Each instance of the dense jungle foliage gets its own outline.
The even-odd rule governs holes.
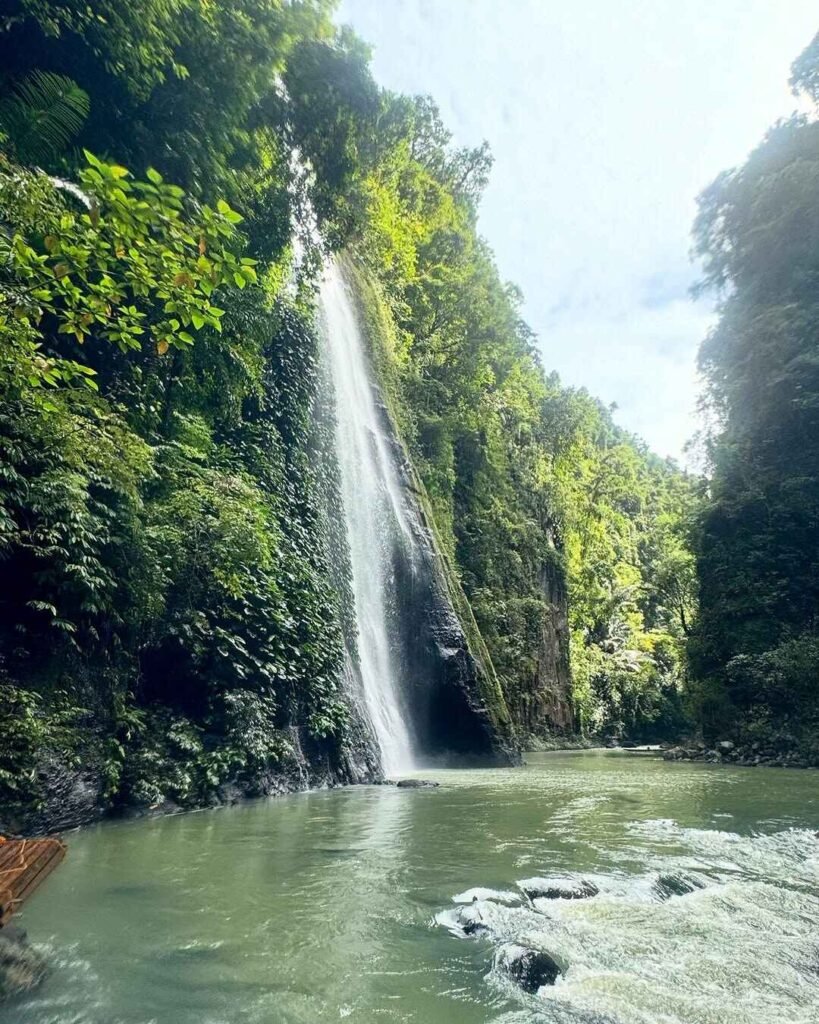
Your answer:
[[[701,486],[616,426],[609,409],[545,371],[514,287],[502,281],[476,225],[478,203],[492,166],[488,148],[457,149],[430,98],[394,95],[375,85],[365,44],[333,24],[333,0],[144,0],[5,0],[0,8],[0,724],[0,803],[36,803],[46,762],[95,766],[105,804],[203,803],[230,782],[252,791],[300,755],[338,775],[352,730],[341,681],[345,606],[329,552],[327,501],[335,500],[333,474],[316,431],[317,350],[311,289],[323,255],[343,253],[372,331],[373,361],[430,501],[441,543],[457,571],[488,647],[521,739],[553,733],[662,739],[696,727],[696,714],[719,730],[751,706],[764,718],[786,692],[793,717],[809,702],[816,525],[816,427],[811,339],[813,122],[805,118],[779,126],[743,170],[721,178],[705,196],[697,234],[711,284],[727,287],[721,324],[702,353],[713,399],[726,425],[710,441],[715,474],[701,513]],[[805,57],[797,82],[813,95],[815,65]],[[703,682],[686,687],[686,645]],[[323,252],[310,229],[311,209],[320,223]],[[692,537],[702,578],[701,616]]]
[[[786,749],[800,748],[819,759],[819,467],[819,249],[819,209],[816,188],[819,173],[819,35],[793,66],[792,85],[807,111],[775,125],[743,166],[720,176],[702,195],[694,236],[705,267],[704,285],[720,295],[720,320],[699,354],[714,426],[706,441],[712,470],[708,494],[697,533],[697,561],[701,590],[701,616],[691,643],[691,664],[699,683],[697,701],[706,731],[737,729],[749,740]]]

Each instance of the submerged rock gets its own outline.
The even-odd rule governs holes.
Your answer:
[[[457,904],[469,904],[479,902],[488,902],[510,907],[520,906],[524,900],[520,893],[512,891],[498,890],[480,887],[475,887],[452,897],[453,902]]]
[[[533,878],[519,883],[521,890],[532,900],[541,898],[548,899],[563,899],[574,900],[591,898],[599,893],[598,887],[593,883],[587,880],[577,880],[569,878],[556,878],[552,879],[540,878]]]
[[[486,935],[489,933],[489,929],[487,925],[480,921],[469,921],[463,924],[462,929],[465,935],[470,937],[475,936]]]
[[[527,993],[536,993],[542,986],[554,984],[562,972],[561,967],[553,957],[546,952],[519,945],[510,944],[500,947],[495,958],[495,968],[504,973],[517,983]]]
[[[397,788],[437,788],[440,784],[437,782],[429,780],[413,779],[401,779],[396,782]]]
[[[660,874],[652,887],[654,894],[661,900],[666,900],[674,896],[682,896],[704,888],[703,883],[686,875],[680,874]]]
[[[477,900],[468,906],[459,908],[453,917],[456,926],[455,935],[458,928],[464,936],[475,937],[489,934],[490,930],[482,915],[480,909],[477,905]]]
[[[48,971],[45,959],[28,944],[25,934],[22,930],[11,927],[7,927],[0,932],[0,1001],[30,992],[39,986]]]

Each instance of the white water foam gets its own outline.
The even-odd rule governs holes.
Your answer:
[[[770,835],[742,836],[733,833],[683,828],[667,820],[635,824],[632,828],[647,870],[642,874],[583,875],[601,890],[591,899],[536,899],[510,907],[509,894],[477,889],[467,891],[479,897],[468,906],[442,911],[435,920],[455,934],[470,934],[491,943],[496,952],[509,942],[550,953],[565,969],[562,977],[533,996],[525,995],[505,973],[492,966],[486,980],[497,996],[518,1001],[522,1009],[496,1017],[495,1024],[534,1024],[561,1021],[614,1022],[618,1024],[815,1024],[819,1016],[819,839],[809,830],[792,829]],[[701,888],[663,898],[656,885],[660,874],[686,878]],[[644,841],[648,840],[656,850],[646,861]],[[634,861],[634,847],[622,855]],[[666,844],[674,853],[655,852]]]

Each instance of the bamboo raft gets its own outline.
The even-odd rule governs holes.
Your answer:
[[[0,928],[6,925],[10,918],[62,860],[66,851],[65,843],[55,838],[7,839],[0,838]]]

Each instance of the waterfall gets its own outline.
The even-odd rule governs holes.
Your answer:
[[[388,776],[413,767],[413,745],[402,706],[401,681],[391,639],[390,621],[394,619],[394,587],[393,556],[396,544],[413,545],[391,447],[378,412],[361,333],[351,299],[339,269],[333,264],[326,272],[321,288],[320,303],[323,342],[335,393],[336,414],[335,435],[345,523],[352,570],[352,582],[358,637],[358,659],[364,708],[379,745],[383,769]]]

